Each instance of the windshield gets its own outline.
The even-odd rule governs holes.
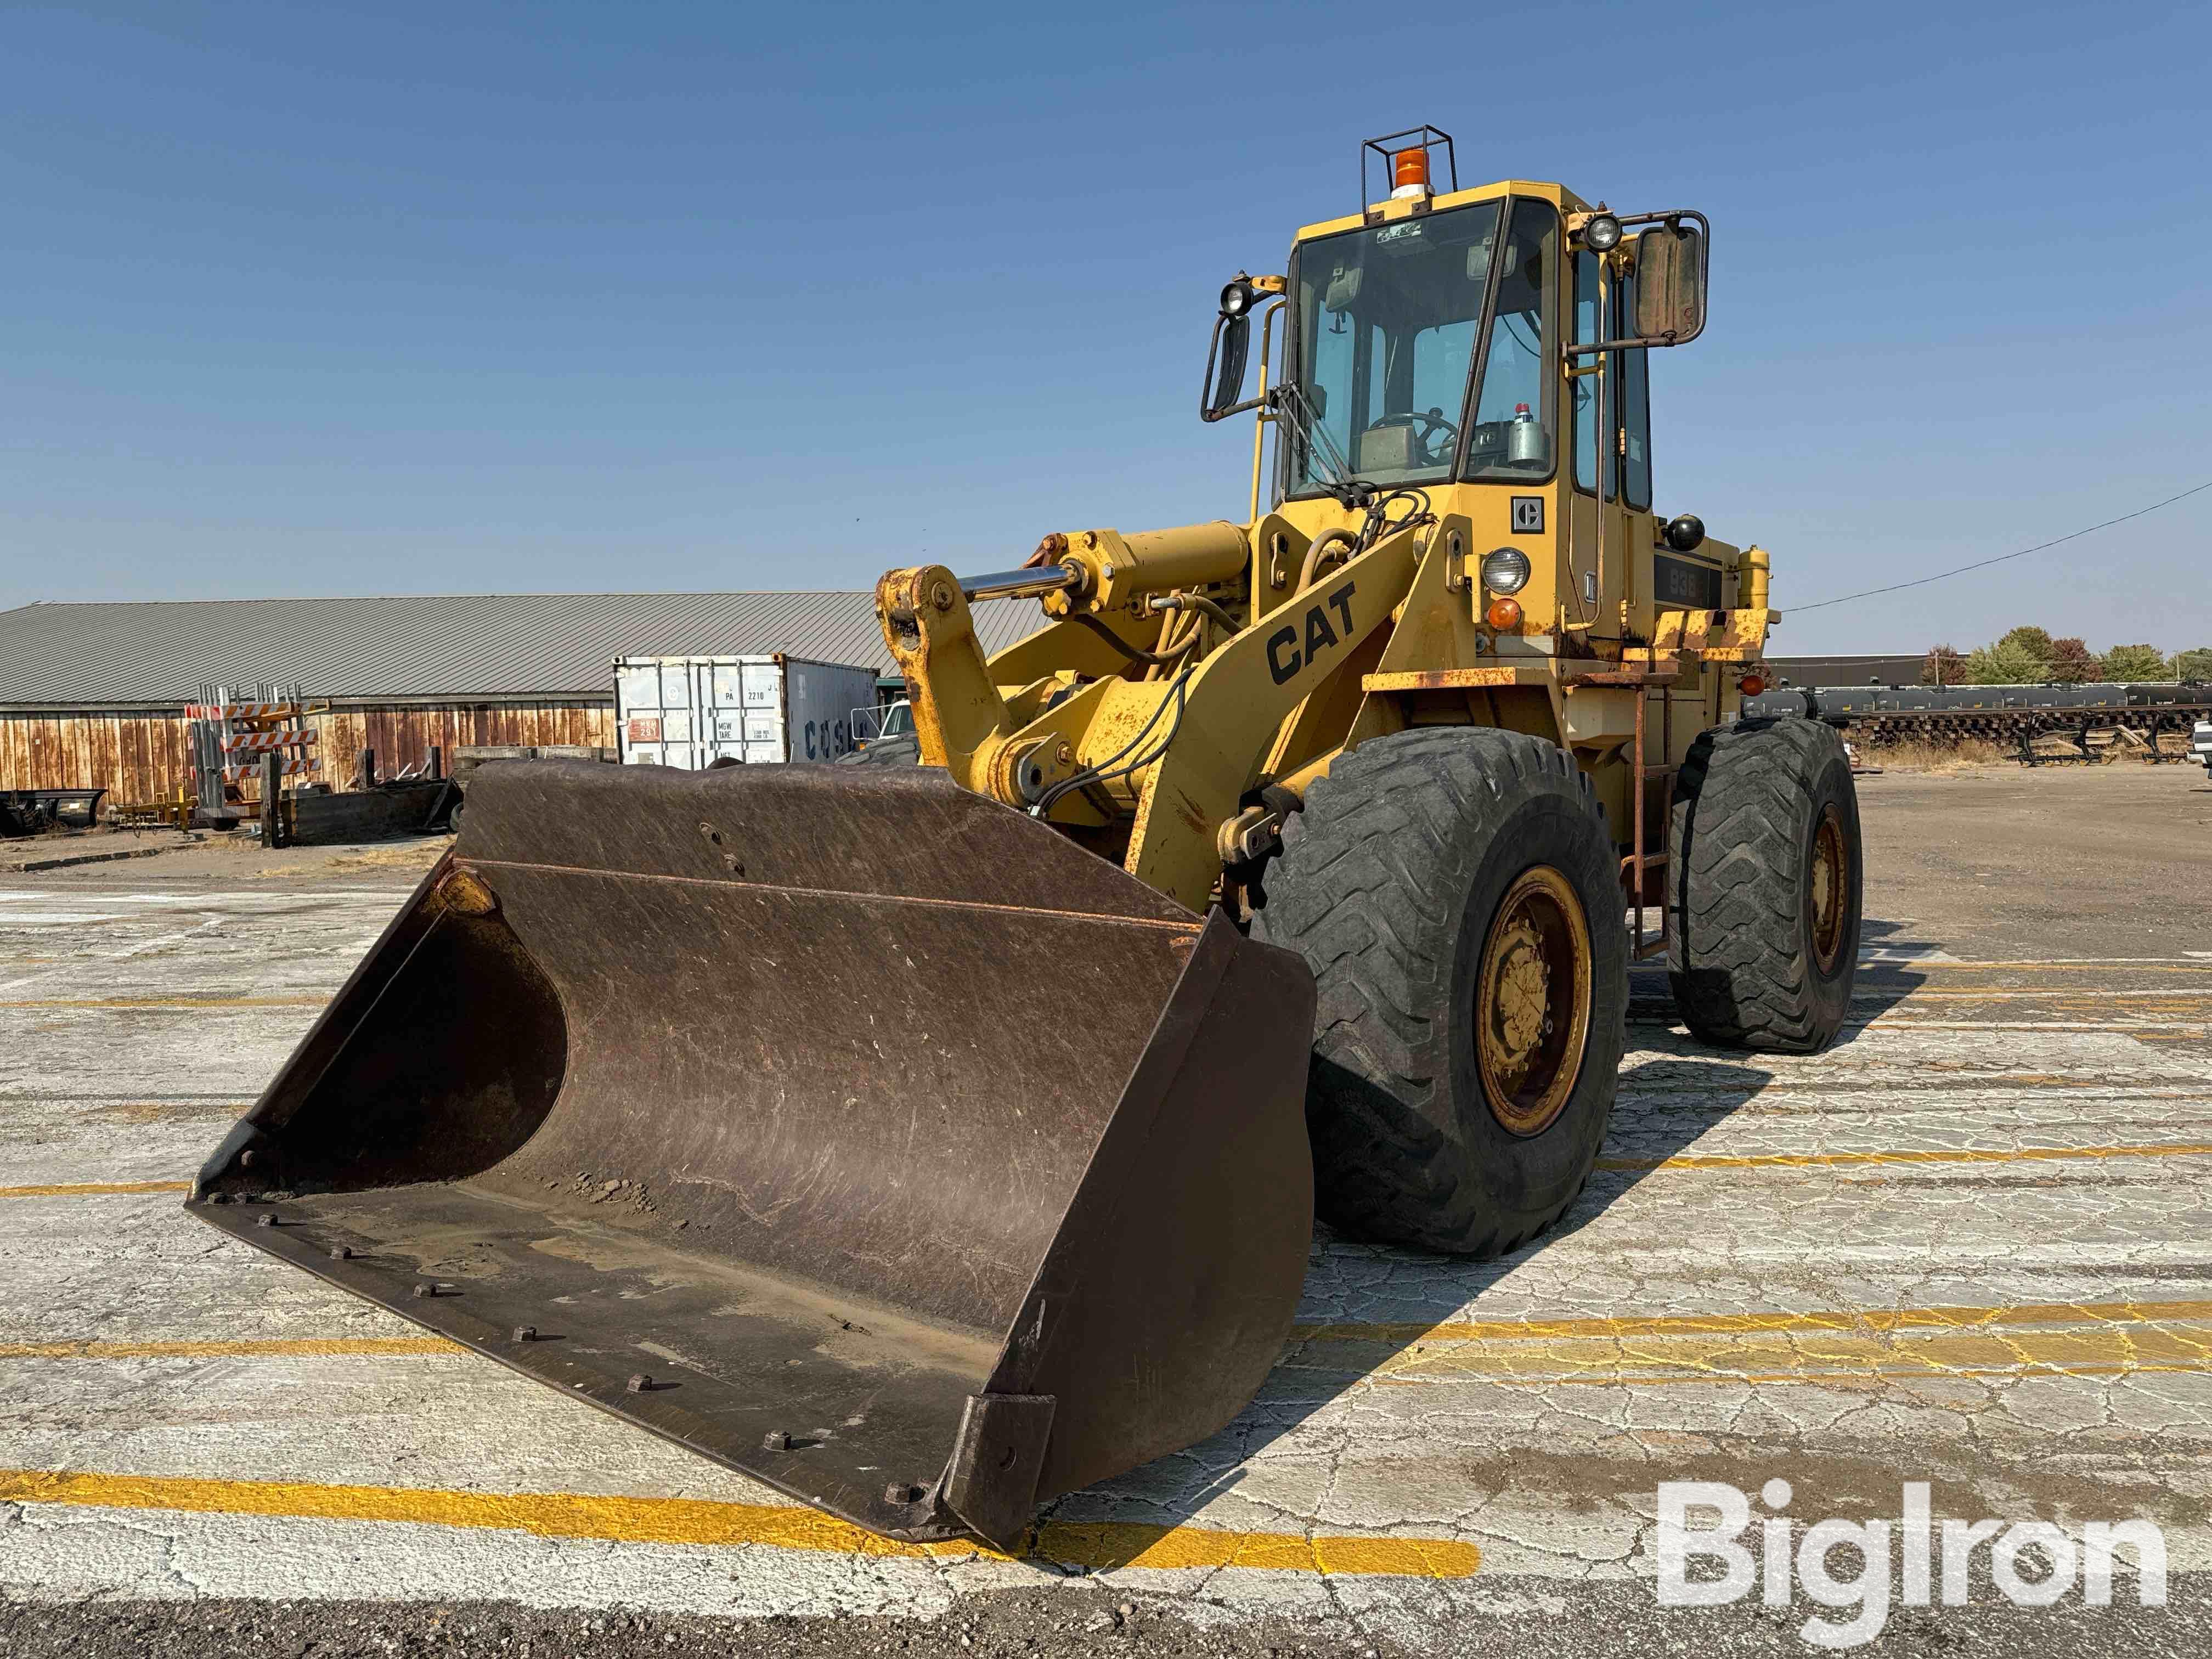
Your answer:
[[[1384,486],[1448,478],[1459,444],[1483,302],[1498,240],[1500,204],[1492,201],[1304,243],[1294,254],[1297,372],[1284,392],[1288,495],[1311,494],[1353,477]],[[1548,204],[1516,202],[1475,425],[1468,443],[1468,477],[1539,480],[1552,472],[1553,398],[1542,366],[1552,350],[1545,277],[1558,220]]]
[[[1494,201],[1365,228],[1302,245],[1297,252],[1297,370],[1289,403],[1290,494],[1308,493],[1352,476],[1378,484],[1445,478],[1452,465],[1499,209]]]

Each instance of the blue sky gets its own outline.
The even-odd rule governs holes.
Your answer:
[[[1425,119],[1456,135],[1462,180],[1551,177],[1621,209],[1698,206],[1715,222],[1713,320],[1705,339],[1654,364],[1657,500],[1774,551],[1776,604],[1804,603],[2041,541],[2212,477],[2206,391],[2212,179],[2204,164],[2212,15],[2203,6],[1018,7],[448,4],[9,7],[0,13],[0,601],[475,591],[853,586],[919,557],[996,569],[1052,527],[1150,527],[1242,512],[1250,428],[1200,427],[1192,412],[1214,292],[1239,267],[1278,270],[1295,226],[1353,210],[1358,140]],[[1775,647],[1790,652],[1972,645],[2023,620],[2105,643],[2212,644],[2212,495],[1996,571],[1786,622]]]

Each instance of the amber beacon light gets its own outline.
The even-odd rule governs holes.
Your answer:
[[[1416,147],[1397,151],[1393,158],[1394,198],[1428,194],[1431,185],[1429,162],[1425,149]]]

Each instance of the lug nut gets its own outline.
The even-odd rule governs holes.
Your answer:
[[[274,1212],[264,1212],[257,1218],[257,1225],[264,1228],[274,1228],[282,1224],[279,1218]]]
[[[763,1436],[762,1445],[764,1449],[775,1451],[786,1451],[792,1449],[792,1437],[787,1432],[781,1431],[770,1431]]]
[[[917,1485],[904,1483],[892,1483],[884,1489],[884,1502],[893,1505],[907,1505],[919,1501],[923,1494],[923,1488]]]
[[[439,1294],[439,1288],[435,1284],[428,1282],[418,1282],[412,1287],[412,1295],[417,1298],[435,1298]]]
[[[513,1340],[518,1343],[526,1343],[536,1340],[538,1334],[534,1327],[527,1325],[515,1327],[513,1333]]]
[[[652,1379],[647,1373],[633,1374],[628,1378],[626,1387],[628,1391],[634,1394],[640,1394],[651,1391],[653,1386]]]
[[[343,1245],[338,1245],[331,1248],[328,1254],[331,1259],[342,1261],[351,1259],[354,1255],[349,1247]]]

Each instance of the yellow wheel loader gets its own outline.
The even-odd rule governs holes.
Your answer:
[[[1316,1212],[1345,1234],[1466,1256],[1510,1250],[1553,1221],[1583,1188],[1604,1133],[1625,1038],[1628,963],[1662,952],[1687,1026],[1712,1042],[1803,1052],[1827,1042],[1846,1012],[1856,954],[1862,871],[1853,784],[1840,741],[1817,721],[1737,719],[1770,628],[1767,557],[1655,511],[1647,362],[1703,330],[1708,227],[1690,210],[1617,215],[1549,183],[1458,188],[1449,137],[1427,127],[1370,143],[1386,173],[1354,213],[1299,231],[1283,275],[1237,277],[1222,291],[1200,412],[1257,419],[1247,517],[1157,532],[1057,532],[1000,574],[902,568],[878,585],[880,624],[911,689],[915,737],[822,767],[485,767],[472,784],[467,826],[195,1183],[188,1206],[207,1222],[532,1376],[880,1534],[1018,1544],[1039,1504],[1201,1439],[1244,1408],[1276,1358],[1300,1291]],[[1039,603],[1039,630],[987,657],[969,606],[1013,595]]]

